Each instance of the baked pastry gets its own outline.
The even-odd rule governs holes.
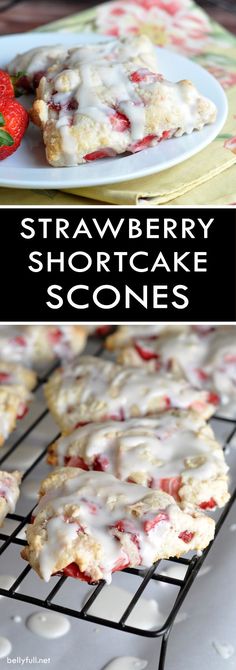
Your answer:
[[[0,326],[0,359],[10,361],[22,362],[25,365],[38,365],[53,362],[57,357],[62,360],[71,358],[81,352],[86,344],[88,335],[86,326],[74,325],[62,325],[47,325],[6,326]]]
[[[221,405],[221,412],[225,410],[230,413],[232,417],[236,417],[236,326],[220,326],[205,330],[193,328],[189,331],[184,330],[177,334],[167,333],[155,340],[136,340],[130,345],[121,350],[118,357],[119,362],[128,365],[148,365],[148,369],[166,369],[185,377],[195,387],[201,389],[207,389],[217,396]]]
[[[41,78],[36,94],[38,99],[33,103],[32,120],[42,128],[47,160],[53,167],[66,166],[73,166],[106,157],[111,157],[128,152],[135,153],[149,147],[157,145],[161,140],[188,134],[196,129],[201,130],[205,124],[214,122],[216,117],[216,107],[211,101],[201,95],[190,81],[185,80],[175,83],[167,81],[158,73],[154,47],[146,36],[137,36],[121,40],[83,46],[68,51],[68,56],[63,62],[50,68],[45,77]]]
[[[125,367],[91,356],[82,356],[68,365],[56,370],[51,376],[45,387],[45,392],[49,408],[63,432],[72,431],[80,422],[92,422],[108,420],[123,420],[130,417],[151,415],[169,408],[193,409],[200,413],[202,417],[207,418],[215,411],[215,397],[207,392],[194,389],[185,379],[175,377],[170,373],[164,372],[164,374],[149,371],[143,367],[139,368]]]
[[[104,578],[109,584],[113,572],[127,567],[140,565],[148,567],[159,559],[180,555],[190,550],[202,550],[208,545],[214,535],[215,524],[213,520],[192,509],[187,512],[182,511],[171,496],[161,491],[151,491],[144,487],[122,482],[103,472],[86,473],[75,468],[64,468],[55,471],[44,480],[41,487],[42,498],[34,512],[34,520],[26,530],[27,546],[22,550],[22,555],[45,581],[49,581],[52,574],[62,573],[90,582],[96,582]]]
[[[0,526],[1,526],[6,516],[9,512],[13,514],[20,492],[19,487],[21,480],[21,476],[20,472],[16,471],[9,473],[5,471],[0,471]]]
[[[112,474],[120,480],[132,482],[155,489],[161,489],[172,495],[182,504],[191,503],[203,509],[222,507],[227,501],[229,497],[227,482],[228,467],[225,462],[223,450],[215,438],[211,427],[200,417],[193,412],[168,411],[155,417],[128,419],[122,422],[90,423],[77,429],[68,435],[64,435],[48,448],[48,464],[60,466],[66,465],[81,468],[85,470],[105,471]]]
[[[156,324],[127,325],[122,325],[117,327],[114,333],[111,334],[106,338],[105,345],[108,350],[114,351],[124,347],[139,338],[148,339],[152,340],[161,335],[168,333],[173,334],[189,330],[191,327],[183,324],[170,324],[172,325],[156,323]]]
[[[62,63],[65,59],[69,50],[62,45],[56,45],[54,46],[42,46],[33,48],[23,53],[16,55],[8,65],[7,70],[8,68],[9,73],[18,77],[17,84],[27,92],[31,91],[36,89],[42,76],[44,76],[47,72],[48,68],[56,63]]]
[[[36,375],[33,371],[16,364],[0,360],[0,446],[1,446],[15,427],[17,419],[20,419],[24,417],[27,411],[27,407],[32,397],[30,392],[34,387],[36,383]]]

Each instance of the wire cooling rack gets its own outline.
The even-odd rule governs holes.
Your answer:
[[[45,594],[42,598],[28,593],[27,580],[29,573],[33,572],[29,564],[25,565],[22,559],[18,560],[19,574],[10,588],[0,588],[0,596],[6,596],[14,600],[24,602],[54,611],[79,619],[137,635],[161,639],[160,653],[157,662],[157,670],[164,670],[168,639],[177,614],[209,551],[214,541],[214,539],[204,552],[177,559],[173,558],[166,561],[159,561],[148,570],[126,568],[123,573],[136,576],[137,588],[131,596],[127,607],[118,621],[111,620],[105,616],[94,616],[91,612],[91,607],[105,586],[105,582],[101,581],[97,586],[92,585],[88,586],[88,597],[81,607],[73,608],[56,602],[56,598],[69,578],[65,576],[51,578],[50,586],[44,585]],[[42,399],[42,387],[48,377],[56,366],[52,367],[47,373],[41,374],[35,391],[36,403],[32,403],[28,416],[20,422],[16,433],[12,435],[7,446],[1,450],[0,469],[10,469],[12,461],[28,441],[33,445],[42,425],[49,414]],[[174,587],[172,603],[169,608],[164,624],[154,629],[149,630],[129,624],[129,618],[141,596],[145,594],[149,585],[154,582],[164,582]],[[19,550],[27,543],[22,535],[32,513],[32,509],[20,514],[9,514],[8,518],[15,527],[9,535],[3,529],[0,533],[0,561],[14,548]],[[44,430],[44,442],[40,450],[36,449],[34,457],[32,448],[32,462],[24,468],[23,482],[27,481],[31,474],[36,472],[39,466],[45,463],[45,457],[48,446]],[[214,417],[215,426],[219,421],[224,428],[224,448],[228,449],[232,440],[236,439],[236,421],[222,417]],[[216,538],[236,498],[236,487],[231,495],[229,502],[219,514],[216,526]],[[184,578],[175,578],[162,573],[165,565],[181,564],[186,570]],[[88,353],[102,355],[104,349],[94,341],[90,343]],[[58,437],[58,432],[53,423],[50,438],[50,444]],[[41,580],[36,576],[37,581],[33,593],[41,593]]]

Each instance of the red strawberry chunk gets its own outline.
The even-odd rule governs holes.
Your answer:
[[[112,572],[116,572],[117,571],[122,570],[130,565],[130,562],[128,557],[125,553],[124,556],[119,558],[116,562],[112,570]]]
[[[99,336],[103,336],[110,332],[111,328],[111,326],[109,325],[102,325],[104,326],[97,327],[96,330],[96,334]]]
[[[138,342],[135,342],[134,345],[137,352],[142,359],[147,361],[150,360],[155,359],[159,359],[160,357],[158,354],[151,350],[147,348],[146,350],[145,347]]]
[[[109,157],[114,157],[116,154],[116,152],[112,149],[108,147],[109,148],[103,148],[99,150],[92,152],[83,156],[86,161],[91,161]]]
[[[135,153],[144,149],[147,148],[152,145],[153,140],[157,139],[156,135],[152,134],[149,134],[149,135],[143,138],[143,139],[131,144],[128,148],[128,151]]]
[[[78,566],[75,562],[72,562],[72,563],[65,567],[61,572],[68,576],[75,578],[77,578],[88,583],[92,583],[92,580],[90,576],[86,575],[86,573],[85,572],[81,572]],[[60,573],[55,573],[58,574],[62,574]]]
[[[56,103],[52,101],[49,104],[49,108],[54,111],[59,112],[61,111],[62,107],[63,106],[59,103]]]
[[[169,397],[167,396],[165,396],[164,399],[166,409],[169,409],[171,406],[171,401]]]
[[[212,496],[208,501],[205,501],[199,504],[199,507],[202,509],[213,509],[218,505]]]
[[[17,337],[12,338],[11,343],[21,347],[25,347],[27,344],[27,343],[24,337],[20,336],[15,336]]]
[[[159,484],[160,489],[171,495],[177,500],[179,500],[179,496],[178,493],[182,483],[182,478],[179,476],[175,477],[165,478],[160,479]]]
[[[220,401],[219,395],[215,393],[211,392],[208,394],[207,401],[207,402],[214,405],[218,405]]]
[[[18,412],[17,419],[23,419],[27,414],[29,410],[27,406],[26,405],[22,403],[22,404],[19,409]]]
[[[147,83],[152,83],[156,81],[160,81],[163,79],[162,75],[155,73],[152,72],[146,68],[141,68],[138,70],[133,72],[130,76],[130,80],[134,83],[146,82]]]
[[[74,98],[72,98],[69,102],[67,106],[67,109],[73,111],[78,109],[78,101]]]
[[[67,466],[73,467],[77,467],[87,471],[89,470],[89,468],[87,464],[82,457],[78,456],[74,456],[70,457],[69,456],[65,456],[64,459],[64,464]]]
[[[113,128],[113,130],[123,132],[129,128],[130,126],[130,122],[128,118],[122,113],[118,112],[116,112],[111,116],[109,118]]]
[[[82,427],[89,424],[91,422],[79,422],[74,426],[74,430],[78,428]],[[70,410],[73,411],[73,409]],[[68,409],[67,411],[69,411]]]
[[[93,463],[93,470],[98,471],[105,471],[108,469],[109,465],[109,459],[105,456],[101,456],[103,455],[99,454],[95,456]]]
[[[156,516],[151,519],[145,520],[143,526],[145,533],[149,533],[151,530],[155,528],[157,524],[158,524],[162,521],[169,521],[169,517],[168,514],[164,511],[160,511]]]
[[[187,531],[182,531],[178,536],[179,538],[187,544],[191,542],[194,536],[194,533],[186,530]]]
[[[196,369],[196,371],[197,375],[200,380],[204,381],[208,379],[208,375],[204,370],[199,368],[200,369]]]
[[[59,342],[62,338],[63,336],[63,332],[58,328],[57,328],[51,331],[50,330],[48,336],[51,343],[55,344]]]
[[[111,528],[111,530],[117,531],[121,533],[128,533],[130,536],[131,541],[135,544],[138,549],[140,548],[140,544],[138,536],[134,525],[131,521],[124,519],[126,520],[118,520]]]
[[[9,373],[4,372],[0,372],[0,383],[4,383],[10,380],[10,377]]]

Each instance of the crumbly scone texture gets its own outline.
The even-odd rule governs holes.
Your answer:
[[[178,333],[169,331],[160,335],[157,339],[149,340],[136,338],[119,352],[117,359],[119,363],[127,365],[138,366],[148,365],[148,369],[153,370],[157,367],[171,370],[175,374],[179,374],[184,377],[197,388],[211,391],[219,396],[219,400],[223,412],[229,408],[232,417],[236,417],[236,325],[229,326],[216,326],[205,330],[193,327],[188,330],[183,330]]]
[[[173,495],[181,504],[192,503],[193,505],[207,507],[223,506],[229,498],[227,473],[228,469],[221,446],[215,439],[212,428],[200,417],[192,412],[168,411],[155,417],[131,419],[120,422],[91,423],[81,427],[69,434],[61,437],[48,448],[48,463],[57,466],[69,465],[87,470],[98,470],[108,472],[123,481],[128,481],[155,489],[159,488]]]
[[[41,490],[42,497],[35,511],[34,523],[29,525],[27,531],[27,545],[21,554],[44,580],[48,581],[51,575],[72,566],[78,567],[79,571],[75,576],[96,582],[101,579],[111,582],[112,572],[131,566],[143,565],[149,567],[158,559],[181,555],[189,550],[201,550],[206,547],[214,536],[215,523],[212,519],[190,508],[186,511],[182,511],[173,498],[165,492],[149,490],[141,486],[120,482],[111,475],[101,472],[86,473],[75,468],[63,468],[48,476],[42,483]]]
[[[17,419],[23,417],[28,404],[32,398],[31,391],[34,387],[37,379],[35,372],[18,364],[10,363],[6,361],[0,360],[0,445],[1,447],[9,435],[15,428]]]
[[[185,379],[173,376],[165,371],[161,374],[147,370],[143,367],[137,368],[123,366],[91,356],[82,356],[53,373],[45,387],[45,393],[49,409],[63,432],[71,431],[81,422],[92,422],[111,419],[120,420],[133,417],[151,415],[170,408],[187,409],[193,409],[206,418],[212,415],[215,409],[208,392],[195,389]]]
[[[118,326],[114,332],[107,336],[105,343],[106,348],[111,351],[115,351],[128,345],[138,338],[146,338],[144,339],[154,338],[167,333],[173,334],[181,332],[186,330],[188,332],[190,327],[182,324],[173,324],[169,325],[156,323],[158,324],[127,325]]]
[[[0,526],[2,525],[5,518],[8,513],[13,513],[15,509],[16,503],[19,497],[20,491],[19,487],[21,480],[21,473],[18,471],[14,471],[10,473],[6,471],[0,471]]]
[[[19,362],[25,365],[41,365],[52,362],[57,358],[64,360],[72,358],[82,352],[86,344],[88,332],[86,326],[74,325],[62,325],[53,326],[38,325],[24,326],[0,326],[0,357],[2,360]]]
[[[46,76],[41,78],[37,91],[37,98],[33,105],[31,116],[34,123],[42,128],[47,160],[54,167],[76,165],[107,156],[111,157],[128,151],[132,153],[157,144],[160,140],[202,129],[204,125],[216,121],[216,107],[211,101],[201,95],[190,81],[184,80],[174,83],[165,80],[157,70],[155,50],[150,40],[144,35],[99,44],[80,47],[70,50],[64,62],[49,69]]]

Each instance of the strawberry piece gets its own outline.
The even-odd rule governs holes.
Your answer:
[[[219,395],[215,393],[211,392],[209,394],[208,392],[207,402],[214,405],[218,405],[220,401]]]
[[[1,98],[2,96],[10,98],[14,98],[15,93],[14,92],[14,88],[10,75],[6,72],[2,70],[0,70],[0,94]]]
[[[120,557],[116,562],[112,570],[113,573],[117,571],[122,570],[130,565],[130,562],[128,556],[124,555],[124,557]]]
[[[213,509],[218,505],[212,496],[208,501],[205,501],[199,504],[199,507],[202,509]]]
[[[187,531],[183,531],[178,535],[179,539],[180,539],[186,543],[186,544],[190,543],[194,536],[194,533],[186,530]]]
[[[153,140],[157,139],[156,136],[157,135],[151,134],[132,144],[128,147],[128,151],[132,152],[130,153],[135,153],[151,146],[153,141]]]
[[[156,525],[160,523],[162,521],[169,521],[169,517],[167,513],[164,511],[160,511],[156,516],[151,519],[145,520],[143,526],[145,533],[147,533],[148,534],[152,529],[156,527]]]
[[[72,98],[69,102],[67,106],[67,109],[70,110],[76,111],[78,108],[78,101],[74,98]]]
[[[102,325],[104,326],[97,327],[95,333],[99,336],[104,336],[111,331],[111,326],[109,325]]]
[[[130,126],[130,122],[128,118],[123,114],[119,112],[115,112],[115,114],[109,117],[109,119],[112,125],[113,129],[113,130],[123,132],[129,128]]]
[[[64,464],[67,466],[80,468],[84,470],[89,471],[89,467],[82,457],[78,456],[65,456],[64,459]]]
[[[136,529],[134,525],[131,521],[125,519],[123,520],[121,519],[116,522],[111,528],[111,530],[117,531],[121,533],[128,533],[130,536],[131,541],[135,544],[138,549],[140,549],[140,544],[138,536],[136,532]],[[115,537],[117,537],[115,534],[114,532]]]
[[[74,426],[74,430],[89,424],[91,422],[79,422]],[[73,411],[73,410],[74,409],[70,410]]]
[[[179,476],[175,477],[163,478],[159,480],[159,486],[161,490],[166,492],[173,496],[176,500],[179,500],[179,496],[178,493],[180,488],[182,484],[182,477]]]
[[[148,361],[154,359],[159,359],[160,357],[158,354],[151,350],[147,348],[146,350],[144,347],[144,346],[137,342],[134,342],[134,345],[137,352],[142,359]]]
[[[29,410],[27,406],[24,404],[22,404],[18,411],[17,419],[18,419],[22,420],[27,414]]]
[[[11,339],[12,344],[14,344],[21,347],[25,347],[27,343],[24,337],[20,336],[17,336]]]
[[[2,97],[0,99],[0,161],[6,158],[16,151],[20,144],[29,122],[29,117],[28,113],[16,99],[12,98]]]
[[[0,383],[4,383],[10,380],[10,375],[8,373],[4,372],[0,372]]]
[[[165,408],[168,409],[171,407],[171,401],[169,397],[167,396],[164,397],[165,404]]]
[[[99,454],[95,456],[93,463],[93,470],[98,471],[105,471],[108,469],[109,465],[109,461],[107,457],[100,454]]]
[[[91,161],[109,157],[113,157],[117,154],[116,153],[113,149],[109,148],[105,148],[98,150],[85,155],[84,158],[87,162]]]
[[[60,103],[56,103],[52,101],[48,105],[50,109],[57,112],[60,112],[62,108],[62,105]]]
[[[163,132],[159,140],[160,141],[166,139],[168,139],[170,137],[171,133],[171,131],[166,131],[168,130],[164,131]]]
[[[40,81],[42,77],[46,76],[46,72],[44,71],[38,71],[38,72],[34,74],[33,79],[33,87],[35,91],[38,88]]]
[[[163,78],[163,76],[159,74],[151,72],[146,68],[141,68],[138,70],[133,72],[130,76],[130,80],[134,83],[146,82],[147,83],[152,83],[156,81],[161,81]]]
[[[200,380],[204,381],[208,379],[208,374],[203,370],[199,368],[200,369],[196,369],[196,371],[197,375]]]
[[[88,583],[92,583],[91,577],[87,575],[86,574],[85,572],[81,572],[78,566],[75,562],[72,562],[72,563],[65,567],[60,573],[56,573],[56,574],[60,574],[62,573],[70,577],[77,578]]]
[[[52,344],[56,344],[61,341],[61,340],[63,336],[63,332],[59,328],[55,328],[55,329],[51,331],[48,333],[48,337],[50,341]]]

